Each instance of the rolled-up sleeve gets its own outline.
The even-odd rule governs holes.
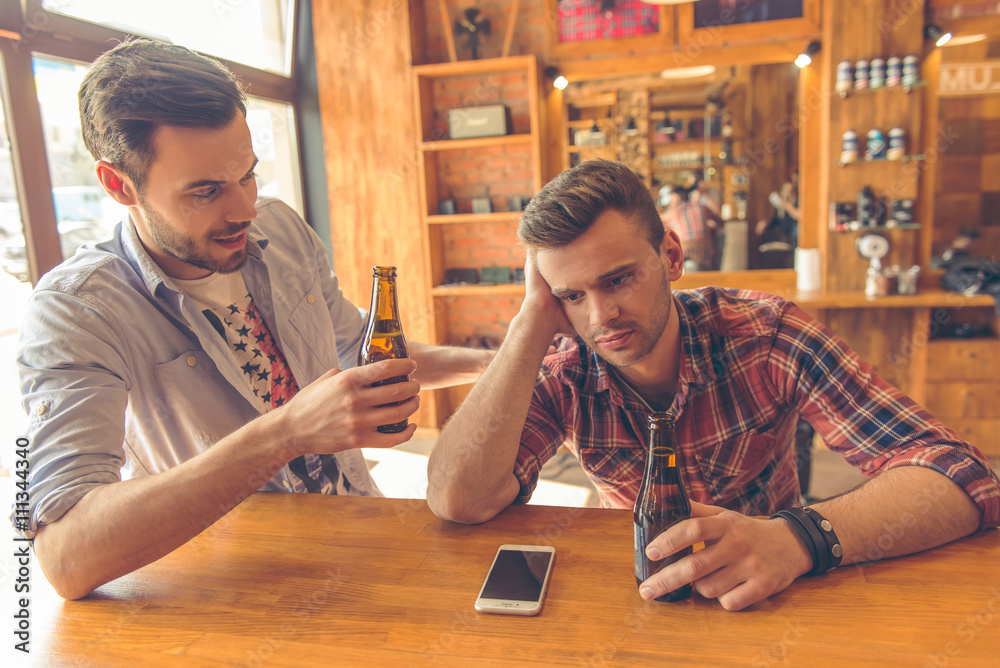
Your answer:
[[[39,290],[32,295],[21,327],[17,363],[21,384],[22,404],[30,419],[26,436],[28,443],[28,520],[25,524],[23,505],[10,515],[16,527],[25,537],[32,538],[40,525],[54,522],[96,486],[120,481],[124,462],[125,415],[130,384],[123,332],[102,306],[77,296],[55,291]]]
[[[873,368],[820,323],[790,303],[773,342],[768,368],[777,393],[799,408],[804,418],[814,426],[828,447],[842,454],[846,460],[870,477],[899,466],[916,465],[936,470],[961,486],[981,510],[981,528],[1000,526],[1000,482],[982,452],[959,437],[898,389],[873,372]]]

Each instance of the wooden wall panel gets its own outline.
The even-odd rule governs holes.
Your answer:
[[[319,92],[330,206],[331,230],[335,267],[344,294],[357,305],[368,308],[372,284],[371,267],[377,264],[398,266],[398,288],[402,323],[408,339],[427,342],[433,338],[433,302],[424,278],[428,270],[425,265],[423,227],[420,223],[416,154],[417,132],[411,111],[412,99],[410,5],[398,0],[343,0],[312,4]],[[424,396],[417,424],[433,427],[431,397]]]
[[[844,11],[833,2],[824,3],[823,42],[824,50],[829,49],[832,68],[842,60],[856,61],[881,56],[916,54],[923,58],[927,56],[923,35],[924,20],[921,2],[909,2],[890,0],[853,0],[850,11]],[[863,137],[875,126],[886,136],[893,126],[899,125],[907,131],[907,154],[921,154],[928,139],[922,131],[922,114],[929,92],[923,87],[906,94],[900,89],[855,94],[843,99],[835,95],[829,98],[830,127],[827,160],[833,163],[839,158],[843,132],[852,128],[858,135],[862,152],[865,144]],[[920,198],[922,184],[930,183],[934,168],[932,164],[881,161],[830,168],[829,202],[856,201],[858,192],[865,184],[888,199]],[[835,291],[863,291],[868,261],[859,256],[854,246],[859,232],[847,233],[824,230],[826,255],[825,288]],[[915,231],[895,231],[888,235],[893,246],[885,262],[906,267],[920,262],[920,233]]]

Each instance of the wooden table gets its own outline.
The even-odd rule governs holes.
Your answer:
[[[727,612],[715,601],[696,596],[679,604],[646,603],[637,594],[633,573],[631,512],[515,505],[484,526],[464,526],[437,520],[422,501],[284,494],[256,494],[199,537],[159,561],[103,587],[83,601],[60,601],[33,568],[31,658],[44,666],[345,666],[600,665],[797,666],[976,666],[995,665],[1000,654],[1000,532],[992,529],[924,554],[839,569],[819,578],[802,578],[785,591],[740,613]],[[539,617],[476,614],[472,605],[498,544],[538,542],[555,546],[557,555],[547,600]]]

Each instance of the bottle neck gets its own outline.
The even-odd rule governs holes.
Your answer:
[[[382,320],[399,320],[396,291],[396,278],[394,268],[377,268],[374,273],[375,280],[370,311],[370,317]]]

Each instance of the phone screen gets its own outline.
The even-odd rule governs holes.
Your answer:
[[[480,595],[483,599],[500,599],[518,601],[538,601],[541,595],[546,573],[553,555],[551,552],[512,550],[503,549],[499,552]]]

